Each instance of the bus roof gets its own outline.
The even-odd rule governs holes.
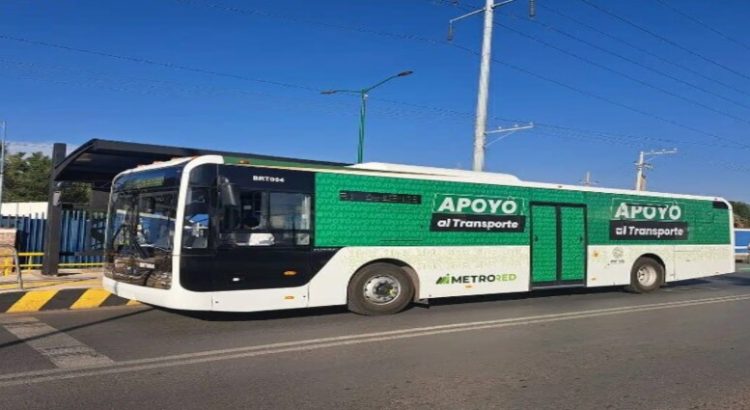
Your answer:
[[[720,197],[668,193],[622,189],[524,181],[513,175],[508,174],[410,165],[374,162],[350,165],[332,165],[319,163],[299,162],[292,160],[283,160],[235,157],[231,156],[222,156],[224,163],[230,165],[266,167],[271,168],[302,169],[320,172],[347,173],[388,177],[426,179],[471,183],[522,186],[534,188],[568,190],[586,192],[596,192],[625,195],[660,197],[715,201],[725,202],[729,206],[729,202]],[[133,171],[158,168],[164,166],[168,166],[182,161],[176,160],[139,167]],[[206,156],[199,156],[185,159],[193,160]]]

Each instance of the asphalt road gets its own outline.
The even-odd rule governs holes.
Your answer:
[[[0,409],[112,408],[145,409],[284,408],[374,408],[413,409],[500,408],[507,409],[689,409],[750,408],[750,267],[746,272],[681,283],[647,295],[628,294],[618,289],[537,292],[527,295],[449,300],[386,317],[361,317],[337,309],[246,315],[190,315],[145,307],[0,316]]]

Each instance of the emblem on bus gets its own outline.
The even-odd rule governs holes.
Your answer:
[[[464,275],[456,276],[449,274],[439,277],[436,282],[437,285],[458,284],[488,283],[499,282],[508,282],[517,280],[517,275],[511,273],[509,274],[485,275]]]

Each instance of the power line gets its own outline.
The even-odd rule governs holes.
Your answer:
[[[687,19],[692,21],[697,24],[714,33],[728,41],[740,46],[750,51],[750,45],[728,35],[718,30],[701,20],[671,5],[667,2],[663,0],[655,0],[666,8],[679,15]]]
[[[750,80],[750,76],[736,70],[690,49],[676,42],[654,32],[642,26],[637,24],[630,20],[615,13],[608,9],[596,4],[589,0],[578,0],[593,8],[645,33],[696,57],[702,60],[748,80]]]
[[[17,61],[0,58],[0,67],[18,68],[20,73],[17,77],[32,80],[40,80],[66,86],[101,89],[112,91],[145,95],[195,98],[193,97],[220,96],[262,98],[264,107],[274,104],[274,100],[286,109],[293,107],[311,112],[323,112],[336,115],[349,116],[350,104],[336,100],[322,102],[318,99],[301,102],[299,98],[265,92],[203,85],[198,85],[170,80],[160,80],[129,77],[122,79],[103,76],[98,73],[88,72],[84,70]],[[431,121],[463,119],[468,120],[472,117],[471,113],[427,105],[417,104],[394,100],[378,98],[377,100],[389,104],[407,108],[374,108],[381,116],[395,119],[422,117]],[[61,79],[60,74],[76,76],[76,79]],[[502,118],[503,121],[520,121]]]
[[[750,145],[744,144],[711,132],[705,131],[656,114],[651,113],[618,101],[599,95],[542,75],[516,65],[502,61],[493,58],[492,61],[541,80],[551,83],[570,90],[582,95],[597,99],[633,112],[659,120],[681,128],[719,140],[726,141],[739,147],[750,149]],[[528,37],[534,40],[545,44],[552,48],[580,59],[590,61],[590,60],[567,51],[522,32],[499,23],[494,23],[503,27],[524,37]],[[452,43],[445,44],[458,48],[478,56],[478,52],[469,48]],[[454,3],[451,5],[467,11],[467,8]],[[606,70],[618,73],[618,71],[609,68],[605,66],[601,66]],[[600,67],[600,65],[592,61],[591,63]],[[736,118],[746,123],[747,120]],[[656,87],[646,83],[644,83],[650,87]],[[665,90],[669,95],[674,94]],[[641,82],[641,80],[633,79],[637,82]],[[677,95],[677,99],[682,97]],[[626,76],[628,74],[621,73]]]
[[[653,68],[621,54],[615,52],[565,31],[555,27],[550,24],[542,22],[538,20],[529,20],[531,23],[539,25],[547,29],[555,32],[565,37],[581,43],[600,51],[642,68],[690,87],[697,90],[724,100],[731,103],[745,108],[750,109],[750,105],[738,101],[719,94],[693,83],[686,81],[666,72]],[[526,20],[521,18],[510,12],[511,16],[519,20]],[[693,103],[696,101],[689,100]]]
[[[289,88],[302,89],[318,93],[320,89],[294,84],[246,77],[237,75],[176,64],[120,55],[104,52],[73,47],[57,44],[9,36],[0,34],[0,39],[14,41],[41,46],[61,49],[90,54],[138,63],[148,64],[226,77],[252,81]],[[594,98],[625,109],[704,135],[723,140],[729,141],[744,148],[750,148],[750,146],[739,143],[718,135],[701,130],[636,108],[564,83],[535,73],[527,69],[497,60],[492,61],[544,81],[549,82],[589,97]],[[448,45],[462,49],[476,55],[476,51],[453,44],[417,36],[403,35],[378,31],[354,28],[336,25],[327,25],[340,29],[349,30],[353,29],[357,31],[395,38],[406,39],[427,42],[431,44]],[[431,107],[436,110],[451,112],[438,107]],[[410,103],[400,103],[408,105]]]
[[[500,64],[538,79],[570,90],[582,95],[602,101],[625,109],[675,126],[684,129],[720,140],[730,142],[736,146],[746,149],[750,149],[750,145],[744,144],[711,132],[705,131],[656,114],[651,113],[640,109],[582,89],[542,75],[513,64],[495,59],[491,59],[495,63]],[[453,46],[475,55],[478,53],[469,48],[453,44]]]
[[[576,53],[564,49],[537,37],[501,23],[494,24],[523,37],[538,43],[546,47],[550,48],[588,64],[622,77],[643,86],[684,101],[691,104],[738,121],[750,124],[750,120],[735,115],[715,108],[696,100],[686,97],[664,88],[647,82],[631,75],[617,70],[602,64]]]
[[[569,20],[598,34],[618,42],[658,60],[663,63],[679,68],[704,79],[746,96],[750,96],[750,94],[737,88],[730,84],[700,72],[686,65],[680,64],[628,41],[608,33],[593,26],[581,20],[571,16],[557,9],[552,8],[546,5],[537,6]]]
[[[43,66],[39,64],[15,61],[0,58],[0,67],[8,67],[19,69],[19,78],[37,79],[67,86],[102,89],[119,92],[134,93],[146,95],[188,97],[220,96],[262,98],[263,105],[267,106],[275,100],[281,100],[284,108],[296,107],[307,111],[322,112],[340,115],[349,115],[349,111],[344,111],[340,108],[350,108],[349,104],[335,100],[322,102],[318,99],[307,101],[302,101],[297,97],[286,96],[259,91],[250,91],[242,89],[190,84],[182,82],[137,78],[132,77],[121,79],[103,76],[97,73],[88,72],[78,69],[74,70],[58,66]],[[403,109],[396,109],[376,108],[378,112],[388,117],[395,118],[409,117]],[[74,75],[73,79],[61,79],[59,73]]]
[[[651,143],[656,143],[676,145],[690,145],[714,148],[733,149],[737,149],[736,145],[711,143],[700,141],[680,140],[658,137],[640,135],[622,134],[582,129],[540,122],[542,123],[535,123],[536,127],[542,129],[549,129],[561,132],[567,132],[573,135],[580,135],[585,136],[605,142],[611,142],[635,145],[635,141],[641,141]]]
[[[599,131],[582,130],[574,128],[544,125],[540,125],[537,127],[541,132],[540,136],[545,136],[562,139],[575,139],[583,141],[588,141],[610,145],[615,144],[623,146],[636,147],[642,147],[644,144],[638,144],[631,139],[622,137],[629,137],[658,142],[670,144],[679,143],[686,143],[682,141],[663,139],[654,139],[646,137],[632,136],[610,137],[605,134],[599,135]],[[709,165],[737,172],[750,173],[750,168],[745,164],[723,161],[706,161],[705,156],[701,156],[695,163],[704,166]],[[627,164],[619,167],[620,169],[631,168],[632,164]],[[568,129],[572,131],[560,131],[556,129],[564,130]],[[705,144],[695,143],[699,146]],[[552,128],[552,130],[546,129],[544,128]],[[594,135],[588,134],[593,132]],[[691,157],[689,154],[685,156]]]
[[[460,48],[478,56],[478,53],[470,49],[446,42],[420,36],[400,34],[357,27],[345,26],[297,18],[251,9],[244,9],[222,5],[201,0],[175,0],[179,3],[184,4],[199,3],[210,7],[232,12],[249,15],[263,16],[299,22],[343,30],[372,34],[393,38],[421,41],[436,45],[447,45]],[[555,46],[507,26],[495,23],[520,35],[530,37],[535,41],[539,41],[557,50],[588,62],[596,66],[623,76],[647,87],[655,89],[666,94],[739,121],[750,123],[748,120],[716,109],[702,103],[650,84],[618,71],[602,65]],[[494,62],[508,66],[549,82],[550,81],[564,87],[589,96],[609,102],[632,111],[633,107],[593,94],[531,72],[516,66],[493,59]],[[700,130],[657,115],[648,113],[635,108],[635,112],[652,117],[689,130],[718,139],[727,141],[749,149],[750,145],[746,145],[718,135]],[[466,8],[454,3],[450,5],[466,10]]]
[[[71,51],[138,63],[164,67],[168,68],[217,76],[260,83],[288,88],[301,89],[318,92],[320,89],[302,85],[270,80],[249,77],[230,73],[226,73],[207,69],[192,67],[179,64],[158,61],[142,58],[123,55],[69,46],[53,43],[0,34],[0,39],[46,47]]]
[[[374,35],[396,39],[407,40],[416,40],[435,44],[439,44],[440,41],[421,36],[401,33],[396,33],[371,29],[363,27],[348,26],[296,17],[287,14],[273,13],[261,10],[237,7],[201,0],[173,0],[181,5],[198,5],[246,16],[263,17],[329,28],[340,30]]]

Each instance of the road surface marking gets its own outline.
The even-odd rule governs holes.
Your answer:
[[[3,327],[35,350],[43,355],[59,368],[64,369],[106,365],[110,365],[114,363],[111,359],[103,355],[72,337],[34,318],[27,317],[3,323]]]
[[[6,311],[9,313],[18,312],[39,311],[57,292],[56,290],[48,290],[46,291],[35,291],[26,293]]]
[[[110,296],[109,292],[103,289],[88,289],[79,298],[73,305],[71,305],[70,309],[82,309],[98,307]]]
[[[0,375],[0,387],[4,387],[84,377],[133,372],[235,359],[240,359],[285,353],[310,351],[321,349],[445,334],[516,326],[565,321],[570,320],[628,314],[642,312],[689,307],[710,304],[737,302],[750,300],[750,293],[738,295],[681,301],[629,306],[533,316],[412,328],[398,330],[357,334],[268,344],[199,352],[161,357],[95,364],[87,368],[71,369],[55,369]]]

